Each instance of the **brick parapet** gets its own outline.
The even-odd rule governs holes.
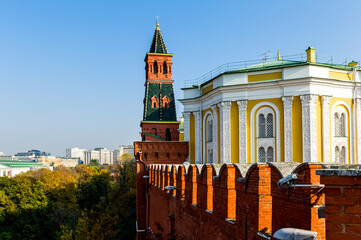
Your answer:
[[[360,172],[361,165],[350,165],[348,166],[333,166],[333,168],[327,169],[317,170],[317,174],[321,176],[320,180],[321,184],[325,184],[325,205],[326,227],[326,236],[328,240],[339,239],[361,239],[361,170]]]
[[[174,228],[169,228],[177,239],[261,239],[257,233],[261,232],[271,235],[280,228],[291,227],[315,231],[319,234],[317,239],[325,239],[325,230],[324,219],[318,217],[318,208],[325,202],[322,192],[312,199],[305,199],[312,196],[314,190],[304,189],[296,189],[294,193],[289,189],[278,189],[277,182],[283,177],[284,171],[277,166],[270,164],[258,164],[248,165],[246,172],[241,166],[232,164],[216,165],[161,165],[154,164],[147,166],[150,177],[160,169],[172,169],[168,181],[170,185],[177,187],[176,193],[169,192],[155,186],[156,182],[151,177],[149,181],[151,201],[151,206],[160,211],[151,210],[158,216],[150,217],[150,227],[154,234],[164,234],[164,229],[169,227],[171,223],[160,220],[160,214],[165,218],[170,215],[174,216]],[[306,184],[319,184],[320,179],[315,173],[316,169],[321,169],[321,165],[302,164],[292,171],[300,175],[295,182]],[[158,206],[166,206],[161,210]],[[163,233],[159,229],[163,228]]]

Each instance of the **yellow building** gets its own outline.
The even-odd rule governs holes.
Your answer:
[[[298,61],[284,60],[279,57],[275,60],[253,65],[236,70],[223,72],[207,81],[189,85],[183,88],[184,98],[180,100],[184,106],[184,141],[189,141],[190,152],[189,159],[190,163],[243,163],[266,162],[320,162],[361,163],[361,68],[357,66],[357,62],[351,62],[348,66],[331,64],[316,63],[315,49],[310,47],[306,51],[307,61]]]

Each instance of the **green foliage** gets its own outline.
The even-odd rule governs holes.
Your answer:
[[[96,159],[91,159],[89,165],[90,166],[99,166],[98,160]]]
[[[122,161],[128,161],[133,160],[133,156],[131,154],[125,153],[120,157],[121,162]]]
[[[0,239],[53,239],[70,240],[93,239],[134,239],[135,233],[135,162],[127,161],[120,165],[105,167],[80,165],[74,168],[57,167],[54,171],[42,169],[21,174],[13,178],[0,177]],[[110,174],[110,168],[116,174]]]

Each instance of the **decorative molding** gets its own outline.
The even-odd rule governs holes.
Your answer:
[[[323,162],[331,162],[331,158],[330,151],[331,153],[330,132],[330,101],[332,97],[333,96],[323,96],[321,97],[322,101],[322,129],[323,141],[322,139],[323,145]]]
[[[240,100],[242,101],[237,101],[239,117],[239,163],[247,163],[247,104],[248,100]]]
[[[218,110],[217,105],[212,105],[211,108],[213,112],[213,148],[213,163],[219,163],[218,156]]]
[[[201,130],[201,115],[200,111],[195,111],[197,112],[193,112],[193,113],[195,120],[195,163],[197,164],[201,164],[202,162],[202,154],[201,145],[202,147],[201,141],[202,137]]]
[[[226,163],[231,163],[231,148],[230,127],[230,116],[231,102],[222,102],[217,105],[220,109],[220,146],[221,164]]]
[[[286,97],[282,97],[283,104],[284,110],[284,144],[285,162],[293,162],[293,145],[292,124],[292,110],[293,96],[288,96]]]
[[[250,117],[251,119],[250,124],[251,122],[250,134],[251,132],[251,162],[253,163],[257,162],[255,154],[255,145],[257,144],[256,140],[255,131],[256,127],[255,125],[257,121],[256,120],[256,112],[260,107],[265,106],[272,108],[274,111],[274,122],[275,130],[274,132],[275,136],[274,141],[275,139],[276,149],[274,149],[274,161],[277,162],[281,162],[281,157],[280,159],[281,154],[280,139],[280,114],[279,110],[276,105],[270,102],[264,101],[266,102],[261,102],[257,104],[252,108]]]
[[[304,95],[300,97],[302,105],[302,121],[303,143],[303,162],[317,162],[317,122],[316,107],[316,103],[319,95]]]

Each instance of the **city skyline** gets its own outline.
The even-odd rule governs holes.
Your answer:
[[[181,89],[184,80],[197,78],[220,65],[229,62],[258,59],[263,52],[271,51],[271,56],[275,57],[279,49],[282,56],[303,53],[308,46],[315,47],[320,58],[333,60],[338,63],[354,60],[359,62],[361,46],[356,43],[361,34],[355,30],[353,25],[356,21],[357,11],[361,5],[359,1],[350,1],[348,5],[326,1],[305,1],[301,3],[260,1],[256,3],[205,1],[176,3],[152,2],[120,3],[112,0],[105,4],[99,1],[59,2],[35,1],[29,2],[12,2],[0,3],[0,84],[2,92],[0,96],[3,116],[0,120],[0,151],[9,154],[34,149],[38,149],[57,155],[64,155],[65,149],[74,146],[91,149],[101,146],[113,149],[140,139],[139,133],[144,93],[144,57],[150,46],[157,16],[159,16],[160,29],[170,53],[174,53],[174,87],[176,99],[184,98]],[[177,102],[178,118],[182,111],[181,104]]]

